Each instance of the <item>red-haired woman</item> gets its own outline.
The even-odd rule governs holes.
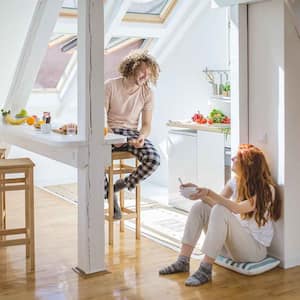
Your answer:
[[[280,200],[275,195],[275,185],[272,179],[269,167],[262,151],[253,145],[241,144],[236,156],[232,158],[232,169],[236,175],[225,186],[220,195],[209,189],[197,186],[191,183],[182,185],[181,188],[188,187],[195,187],[197,191],[188,198],[192,200],[202,199],[194,204],[189,214],[185,228],[180,255],[176,262],[160,270],[159,274],[164,275],[182,272],[189,272],[189,263],[190,257],[202,231],[206,230],[206,234],[202,250],[205,255],[197,271],[186,280],[185,284],[189,286],[198,286],[211,280],[212,266],[217,256],[221,254],[239,262],[256,262],[265,258],[267,254],[267,248],[271,243],[273,236],[273,226],[272,221],[278,220],[280,216]]]

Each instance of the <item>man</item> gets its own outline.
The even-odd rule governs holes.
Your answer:
[[[153,94],[149,84],[156,84],[159,74],[160,69],[155,59],[146,52],[134,51],[124,58],[119,67],[120,77],[109,80],[105,82],[105,109],[107,116],[108,130],[117,134],[127,136],[127,144],[121,144],[113,145],[112,151],[127,151],[136,156],[141,163],[136,170],[123,179],[119,179],[114,185],[114,219],[121,219],[121,213],[116,193],[122,189],[127,188],[131,191],[141,180],[145,180],[148,177],[157,169],[160,164],[160,157],[156,149],[147,138],[150,134],[153,108]],[[108,185],[107,178],[105,178],[105,185],[106,197],[108,197]],[[140,117],[142,126],[138,129]]]

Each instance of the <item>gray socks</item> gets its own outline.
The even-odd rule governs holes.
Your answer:
[[[185,281],[185,285],[188,286],[197,286],[206,283],[211,280],[212,272],[212,265],[204,262],[201,262],[199,269],[191,276]]]
[[[126,185],[123,179],[119,179],[115,182],[114,187],[114,219],[119,220],[122,218],[122,215],[120,207],[118,202],[118,198],[116,194],[115,193],[119,192],[121,190],[126,187]]]
[[[190,258],[186,256],[179,256],[176,262],[158,271],[160,275],[165,275],[177,273],[184,272],[189,272],[189,264]]]
[[[115,193],[118,192],[126,187],[125,181],[123,179],[119,179],[115,182],[114,187],[114,191]]]
[[[122,217],[122,215],[120,207],[118,202],[118,198],[116,194],[114,194],[114,214],[113,218],[117,220],[120,220]]]

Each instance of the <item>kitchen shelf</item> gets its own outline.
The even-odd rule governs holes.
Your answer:
[[[220,101],[228,103],[232,102],[231,101],[230,99],[231,99],[230,97],[226,97],[221,95],[211,95],[210,97],[211,99],[215,99],[216,101]]]

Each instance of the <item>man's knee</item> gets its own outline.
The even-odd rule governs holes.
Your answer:
[[[149,155],[145,157],[145,161],[148,166],[153,170],[151,171],[155,171],[160,165],[160,156],[158,152],[156,151],[154,152]]]

